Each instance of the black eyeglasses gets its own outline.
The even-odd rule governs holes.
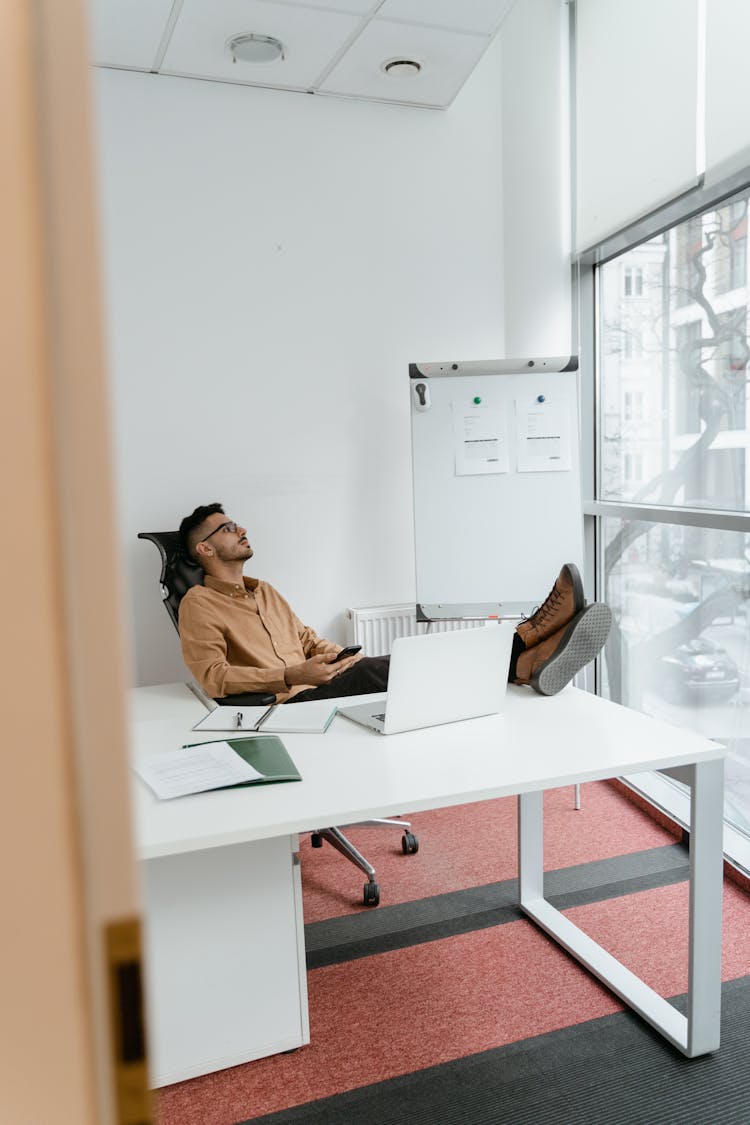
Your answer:
[[[207,541],[207,540],[220,531],[226,530],[232,533],[236,533],[238,529],[238,525],[232,521],[227,521],[221,524],[210,533],[204,539],[200,540],[196,546]]]

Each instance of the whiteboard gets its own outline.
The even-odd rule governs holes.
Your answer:
[[[410,364],[410,381],[417,611],[423,618],[509,616],[528,613],[546,597],[563,562],[573,562],[582,570],[583,553],[577,360],[567,357],[440,364]]]

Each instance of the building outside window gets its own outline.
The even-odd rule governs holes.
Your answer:
[[[723,293],[746,285],[747,277],[747,210],[746,201],[739,200],[717,209],[712,215],[712,222],[707,229],[715,240],[713,254],[714,288],[717,293]]]
[[[639,389],[625,389],[623,396],[623,420],[626,422],[639,422],[643,421],[643,414],[644,392]]]
[[[636,330],[626,331],[623,338],[623,359],[637,359],[641,357],[643,349],[640,333]]]
[[[728,747],[726,816],[736,828],[750,836],[750,530],[744,521],[750,500],[748,400],[749,386],[747,216],[749,190],[728,202],[688,219],[594,268],[597,333],[597,459],[596,508],[599,590],[614,612],[614,625],[601,662],[600,688],[612,699],[713,737]],[[626,358],[623,340],[641,340],[640,354]],[[637,505],[637,512],[606,514],[618,505]]]
[[[624,269],[624,295],[627,297],[638,297],[642,296],[643,290],[643,275],[640,266],[626,265]]]
[[[623,460],[624,468],[623,476],[625,481],[632,485],[643,481],[643,454],[638,452],[625,452]]]
[[[697,281],[696,254],[700,249],[703,237],[702,216],[698,215],[680,224],[673,232],[674,252],[673,296],[676,308],[690,303],[693,299],[692,294]]]

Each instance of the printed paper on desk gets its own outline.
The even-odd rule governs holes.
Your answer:
[[[217,741],[163,752],[145,758],[137,763],[133,768],[160,799],[169,799],[245,783],[261,779],[264,775],[244,761],[227,742]]]

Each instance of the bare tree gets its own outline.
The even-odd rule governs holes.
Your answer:
[[[681,305],[695,303],[704,315],[707,333],[683,341],[675,350],[678,372],[695,394],[701,429],[696,441],[634,495],[633,502],[673,506],[682,490],[685,496],[691,481],[699,479],[708,452],[720,432],[730,426],[740,410],[744,422],[747,369],[750,354],[746,331],[746,306],[722,313],[716,309],[707,295],[708,263],[715,269],[721,253],[730,261],[742,239],[747,246],[747,201],[730,212],[728,207],[714,213],[716,222],[704,225],[700,242],[687,257],[686,285],[670,289],[670,257],[665,254],[663,284],[670,297],[682,296]],[[674,626],[630,648],[629,659],[638,661],[641,668],[652,668],[657,660],[700,632],[719,616],[732,615],[739,603],[749,596],[746,582],[729,582],[705,599]],[[629,547],[647,532],[643,522],[626,521],[605,548],[604,567],[607,587],[617,565]],[[610,694],[615,699],[623,699],[622,638],[616,623],[607,644],[606,655]],[[671,328],[668,313],[661,321],[661,349],[670,348]],[[717,357],[724,357],[727,361],[713,364],[713,373],[706,364]],[[671,299],[666,304],[670,310],[675,302]],[[738,482],[738,490],[744,488],[744,482]]]

